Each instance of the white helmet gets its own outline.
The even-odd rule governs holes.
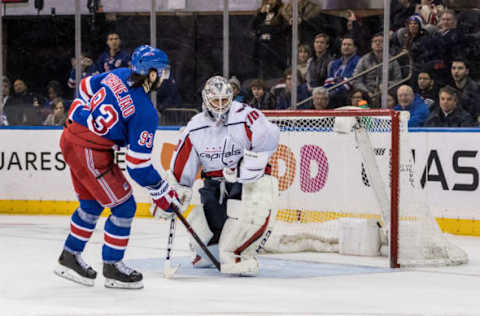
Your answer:
[[[202,91],[203,106],[203,110],[207,112],[215,121],[225,120],[228,112],[231,106],[233,97],[233,91],[230,85],[226,79],[220,76],[214,76],[207,80]]]

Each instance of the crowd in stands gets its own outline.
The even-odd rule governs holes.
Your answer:
[[[290,105],[291,73],[287,55],[280,48],[277,38],[291,31],[291,5],[283,3],[279,0],[263,0],[252,25],[256,35],[259,70],[258,77],[245,86],[246,93],[251,95],[249,104],[260,109],[333,109],[347,105],[374,108],[381,107],[382,67],[367,71],[383,61],[383,24],[378,24],[376,29],[365,27],[364,22],[349,9],[346,13],[346,26],[332,31],[327,25],[319,26],[318,21],[322,13],[312,0],[299,1],[299,21],[298,70],[297,103],[295,107]],[[391,58],[407,50],[410,57],[398,56],[388,67],[389,73],[388,108],[410,111],[409,127],[429,126],[454,127],[479,126],[480,110],[478,103],[480,95],[480,86],[471,76],[472,64],[470,58],[480,42],[480,31],[467,22],[467,17],[445,7],[441,1],[425,0],[392,0],[391,28],[389,32]],[[286,65],[281,80],[273,69],[279,70],[280,65]],[[306,16],[305,7],[310,11]]]
[[[36,94],[29,92],[27,84],[21,79],[16,79],[13,84],[13,92],[12,94],[10,80],[4,76],[3,83],[3,103],[0,109],[0,125],[27,125],[62,126],[65,122],[67,110],[72,101],[63,98],[62,85],[57,81],[50,81],[45,88],[45,94]],[[107,49],[98,58],[95,62],[87,53],[82,53],[80,60],[81,75],[80,78],[112,70],[116,68],[129,66],[130,54],[120,48],[121,44],[120,38],[117,33],[108,33],[106,41],[106,45]],[[68,78],[67,85],[70,89],[74,89],[76,84],[76,60],[72,57],[72,69]]]
[[[230,78],[235,100],[249,104],[255,108],[268,110],[311,109],[321,110],[349,106],[364,108],[381,108],[382,67],[369,70],[383,62],[383,23],[378,23],[372,27],[365,18],[359,18],[352,10],[345,10],[344,19],[325,14],[313,0],[298,0],[298,29],[297,74],[293,73],[289,52],[291,48],[292,6],[290,0],[262,0],[249,26],[250,33],[254,40],[252,58],[256,71],[255,78],[244,78],[243,83],[236,75]],[[480,46],[480,27],[476,27],[463,12],[456,12],[444,6],[441,0],[392,0],[391,15],[391,29],[386,32],[390,39],[390,57],[397,56],[395,60],[389,64],[388,108],[410,111],[409,127],[457,127],[478,126],[480,121],[480,86],[471,75],[480,73],[474,57]],[[4,101],[0,109],[0,125],[62,125],[71,100],[63,99],[61,85],[55,81],[50,81],[45,90],[46,97],[30,93],[26,82],[16,78],[12,86],[9,78],[3,78]],[[121,48],[121,40],[118,33],[109,33],[106,39],[106,50],[96,59],[87,52],[82,53],[80,62],[81,78],[117,68],[129,66],[129,53]],[[159,96],[158,111],[171,106],[181,107],[182,102],[177,90],[175,78],[163,83]],[[74,89],[76,82],[76,61],[72,58],[72,68],[67,87]],[[292,89],[296,90],[296,104],[291,104]],[[296,76],[297,87],[293,87],[292,76]],[[397,55],[406,51],[402,58]]]

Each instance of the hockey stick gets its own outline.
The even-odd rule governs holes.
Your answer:
[[[171,251],[172,251],[175,234],[176,228],[176,217],[172,216],[170,223],[169,234],[168,238],[167,249],[166,258],[164,264],[163,274],[165,278],[172,278],[179,266],[180,265],[172,266],[171,261]]]
[[[177,217],[178,217],[183,224],[187,230],[196,241],[197,243],[200,247],[207,255],[213,264],[214,264],[218,271],[222,271],[221,270],[220,262],[217,259],[210,251],[207,247],[198,236],[191,226],[187,221],[181,212],[178,206],[174,204],[172,204],[172,208]]]

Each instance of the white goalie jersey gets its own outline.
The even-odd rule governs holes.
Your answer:
[[[172,159],[170,169],[173,173],[178,183],[184,186],[192,187],[199,169],[203,166],[203,173],[213,177],[222,177],[224,168],[235,168],[244,154],[244,150],[255,152],[266,152],[269,158],[277,148],[279,137],[279,130],[277,126],[269,122],[262,112],[245,104],[233,101],[227,117],[226,122],[216,122],[210,118],[206,112],[199,113],[191,119],[183,132]]]

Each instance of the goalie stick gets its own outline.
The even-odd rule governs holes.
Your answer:
[[[187,221],[181,212],[179,206],[173,203],[172,207],[173,211],[183,224],[187,230],[196,241],[200,248],[204,251],[211,261],[214,264],[218,271],[221,271],[220,263],[217,259],[210,251],[207,247],[198,236],[191,226]]]

